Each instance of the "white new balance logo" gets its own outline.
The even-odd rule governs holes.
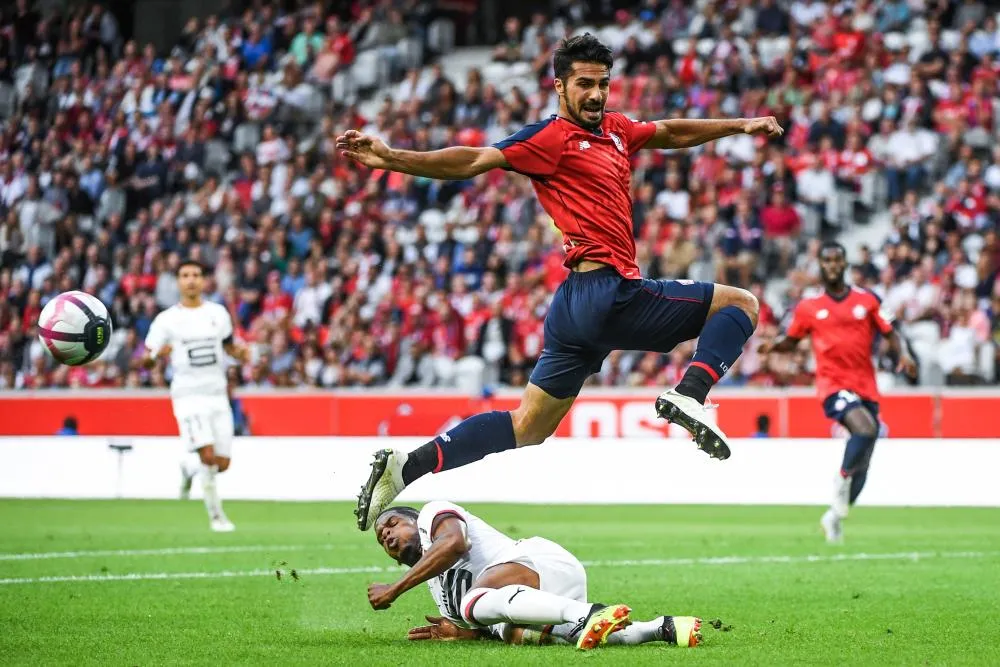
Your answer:
[[[584,150],[589,149],[591,146],[589,142],[589,141],[584,140],[579,142],[579,150],[583,151]]]

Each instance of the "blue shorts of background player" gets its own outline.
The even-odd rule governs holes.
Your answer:
[[[847,427],[844,423],[845,415],[858,406],[866,408],[877,423],[879,415],[879,403],[862,398],[857,394],[848,390],[843,390],[827,397],[823,402],[824,413],[826,417]]]

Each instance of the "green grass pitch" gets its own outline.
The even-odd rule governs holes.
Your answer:
[[[678,663],[724,665],[935,665],[1000,665],[1000,509],[856,509],[846,526],[847,544],[835,548],[824,544],[818,527],[819,509],[798,507],[610,506],[530,506],[469,504],[469,509],[513,536],[541,535],[559,542],[587,563],[593,600],[630,603],[639,619],[667,612],[722,619],[725,630],[705,627],[703,645],[689,651],[660,645],[610,648],[584,655],[568,647],[508,647],[490,642],[408,643],[404,633],[435,608],[425,588],[414,589],[387,611],[373,612],[366,603],[366,584],[398,576],[377,547],[371,534],[357,532],[348,504],[229,502],[227,508],[239,531],[232,534],[211,534],[199,502],[79,501],[1,501],[0,510],[0,663],[7,665],[302,664],[396,665],[645,664]]]

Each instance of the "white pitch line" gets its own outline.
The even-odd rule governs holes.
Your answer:
[[[793,556],[742,556],[631,560],[599,560],[581,562],[585,567],[625,567],[764,564],[800,564],[831,563],[849,561],[916,561],[940,558],[982,559],[1000,556],[999,551],[963,551],[959,552],[923,552],[867,553]],[[81,582],[100,582],[240,578],[275,576],[275,569],[255,569],[251,570],[205,572],[166,572],[29,577],[0,579],[0,585]],[[301,576],[371,574],[402,571],[401,567],[368,566],[364,567],[327,567],[298,569],[297,574]]]
[[[279,551],[332,550],[334,545],[254,545],[187,547],[129,550],[90,550],[55,552],[15,553],[0,553],[0,561],[44,560],[49,559],[73,559],[93,557],[132,557],[145,556],[238,553],[252,553],[268,551]]]

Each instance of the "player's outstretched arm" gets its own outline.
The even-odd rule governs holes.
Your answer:
[[[771,341],[764,342],[759,346],[758,351],[762,354],[792,352],[803,339],[787,335],[783,335]]]
[[[442,515],[432,526],[432,545],[396,584],[370,584],[368,591],[369,601],[372,607],[377,610],[387,609],[400,596],[407,591],[443,573],[453,566],[469,549],[466,523],[455,515]]]
[[[373,169],[384,169],[424,177],[445,180],[465,180],[495,168],[500,168],[508,166],[502,152],[495,147],[479,147],[457,146],[426,152],[393,149],[376,137],[352,130],[337,138],[336,147],[343,155]]]
[[[770,138],[781,136],[785,131],[773,116],[745,119],[668,119],[655,121],[656,130],[652,138],[645,144],[644,148],[674,149],[694,147],[724,137],[739,134],[764,135]]]

